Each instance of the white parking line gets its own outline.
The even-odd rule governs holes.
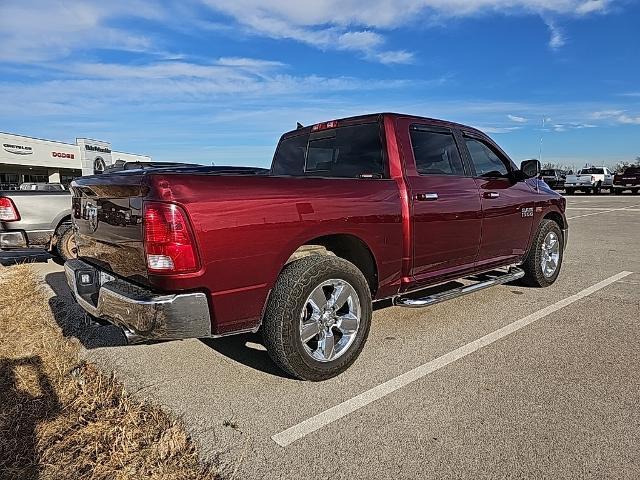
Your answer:
[[[285,447],[333,422],[350,414],[396,391],[401,388],[434,372],[495,342],[521,329],[526,326],[592,294],[633,273],[628,271],[623,271],[570,296],[518,320],[480,338],[379,385],[295,425],[270,437],[278,444]]]
[[[622,211],[635,208],[636,207],[640,206],[640,204],[636,204],[638,205],[630,205],[626,207],[616,208],[610,209],[606,209],[602,211],[597,211],[597,212],[580,215],[569,217],[566,219],[569,220],[584,217],[602,214],[617,211]]]
[[[566,210],[573,210],[594,211],[610,211],[613,210],[609,207],[610,208],[595,207],[567,207]],[[627,211],[637,212],[640,211],[640,209],[636,209],[631,207],[624,207],[624,210]]]

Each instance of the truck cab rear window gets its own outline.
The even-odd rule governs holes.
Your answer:
[[[316,132],[309,132],[282,140],[279,145],[274,158],[271,171],[272,175],[281,175],[323,177],[354,178],[366,177],[375,178],[382,178],[386,176],[383,159],[380,127],[379,123],[371,123],[340,127]]]
[[[600,168],[588,168],[586,169],[582,169],[580,172],[580,174],[605,174],[604,169]]]

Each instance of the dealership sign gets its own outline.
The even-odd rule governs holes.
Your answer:
[[[4,143],[3,147],[7,152],[19,155],[29,155],[33,153],[32,147],[22,145],[10,144]]]
[[[75,157],[73,153],[56,152],[52,152],[52,156],[58,158],[65,158],[74,159]]]
[[[106,154],[111,153],[111,149],[104,147],[86,144],[85,147],[86,150],[95,152],[106,153]]]

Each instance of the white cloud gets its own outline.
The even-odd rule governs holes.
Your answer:
[[[185,3],[167,3],[156,0],[1,0],[0,5],[0,61],[24,63],[64,58],[78,51],[93,49],[114,49],[160,53],[162,41],[158,41],[149,30],[137,26],[136,20],[159,22],[162,26],[186,32],[193,31],[207,32],[212,30],[258,35],[276,39],[291,39],[325,50],[338,50],[356,52],[366,59],[383,63],[412,63],[412,52],[387,45],[386,32],[409,25],[421,25],[430,18],[460,18],[491,13],[551,16],[581,16],[606,11],[615,0],[319,0],[308,2],[296,2],[288,0],[195,0]],[[202,19],[202,9],[195,6],[197,1],[231,18],[234,22],[210,22]],[[562,33],[550,27],[552,33],[550,46],[557,49],[564,41]],[[118,20],[134,20],[125,27]]]
[[[398,50],[394,51],[384,51],[374,54],[374,56],[380,63],[387,64],[408,64],[413,62],[414,58],[414,54],[410,52],[403,50]]]
[[[638,116],[630,116],[626,114],[621,114],[617,119],[619,122],[625,124],[629,124],[640,125],[640,115]]]
[[[378,47],[384,42],[383,38],[380,34],[364,30],[366,31],[351,31],[344,33],[337,37],[338,47],[339,48],[354,50],[368,51]]]
[[[116,18],[129,17],[156,20],[162,18],[162,9],[156,8],[152,4],[138,0],[112,0],[105,2],[87,2],[79,0],[59,0],[55,1],[39,0],[3,0],[0,4],[0,18],[2,22],[0,29],[0,60],[26,63],[51,59],[66,56],[75,50],[87,47],[136,51],[147,50],[151,47],[151,40],[143,33],[137,33],[132,30],[110,26],[109,21]]]
[[[552,21],[547,19],[545,22],[548,28],[550,33],[550,37],[548,45],[552,50],[556,50],[564,46],[566,42],[565,36],[561,29]]]
[[[478,129],[486,133],[491,134],[501,134],[508,133],[522,129],[522,127],[518,126],[505,127],[489,126],[481,126],[473,125]]]
[[[625,111],[621,110],[616,110],[610,109],[608,110],[603,110],[594,112],[591,114],[591,118],[598,120],[599,119],[606,119],[614,117],[621,115]]]
[[[578,130],[588,128],[597,128],[597,125],[587,123],[575,122],[569,122],[567,123],[558,123],[551,126],[554,131],[559,132],[563,132],[571,130]]]
[[[512,121],[518,123],[525,123],[529,120],[527,118],[510,114],[508,114],[507,117]]]
[[[251,70],[256,70],[271,69],[285,66],[283,62],[275,61],[258,59],[239,57],[221,57],[216,62],[217,65],[243,68]]]
[[[428,18],[467,17],[490,13],[550,16],[570,15],[577,16],[606,12],[613,0],[391,0],[315,0],[311,2],[297,2],[285,0],[200,0],[212,9],[233,18],[252,33],[278,39],[283,38],[292,39],[324,49],[352,50],[362,52],[366,58],[387,63],[407,63],[412,61],[412,53],[404,51],[384,51],[385,39],[380,32],[402,27],[408,24],[418,24]],[[552,49],[560,48],[566,42],[563,33],[552,22],[546,21],[551,33],[549,45]]]
[[[603,11],[607,9],[608,6],[611,2],[608,0],[592,0],[586,1],[581,3],[577,8],[576,13],[585,15],[590,13]]]
[[[620,124],[636,124],[640,125],[640,115],[629,114],[624,110],[609,109],[611,110],[604,110],[593,112],[590,117],[595,120],[606,120],[613,121]]]
[[[382,29],[398,27],[420,15],[439,15],[451,17],[473,16],[491,11],[501,13],[580,15],[606,11],[613,0],[395,0],[316,0],[312,2],[295,2],[287,0],[201,0],[206,4],[215,9],[236,18],[241,23],[254,27],[258,30],[264,28],[262,22],[272,19],[277,19],[291,25],[306,27],[328,25],[347,27],[355,25]]]
[[[15,106],[15,113],[37,111],[43,115],[67,114],[85,112],[89,109],[120,108],[129,102],[141,111],[174,105],[181,106],[189,104],[194,108],[205,102],[219,102],[221,98],[230,105],[239,103],[239,98],[270,102],[276,96],[285,95],[291,100],[299,95],[322,94],[330,95],[337,92],[368,91],[405,87],[408,83],[403,80],[387,80],[361,79],[345,76],[294,75],[287,73],[288,66],[281,63],[259,59],[224,57],[207,64],[199,64],[186,61],[174,61],[152,62],[140,65],[108,63],[69,63],[52,72],[47,69],[46,81],[24,83],[10,82],[0,83],[0,104],[4,105],[5,115]],[[439,80],[421,82],[425,86],[439,86]],[[78,104],[78,92],[82,92],[82,104]]]

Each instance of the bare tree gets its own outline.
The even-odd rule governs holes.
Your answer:
[[[542,165],[542,169],[548,170],[549,169],[554,169],[558,170],[567,171],[573,169],[573,166],[565,165],[559,163],[547,162]]]
[[[629,162],[625,161],[619,161],[614,167],[613,171],[615,172],[613,173],[622,173],[630,164]]]

